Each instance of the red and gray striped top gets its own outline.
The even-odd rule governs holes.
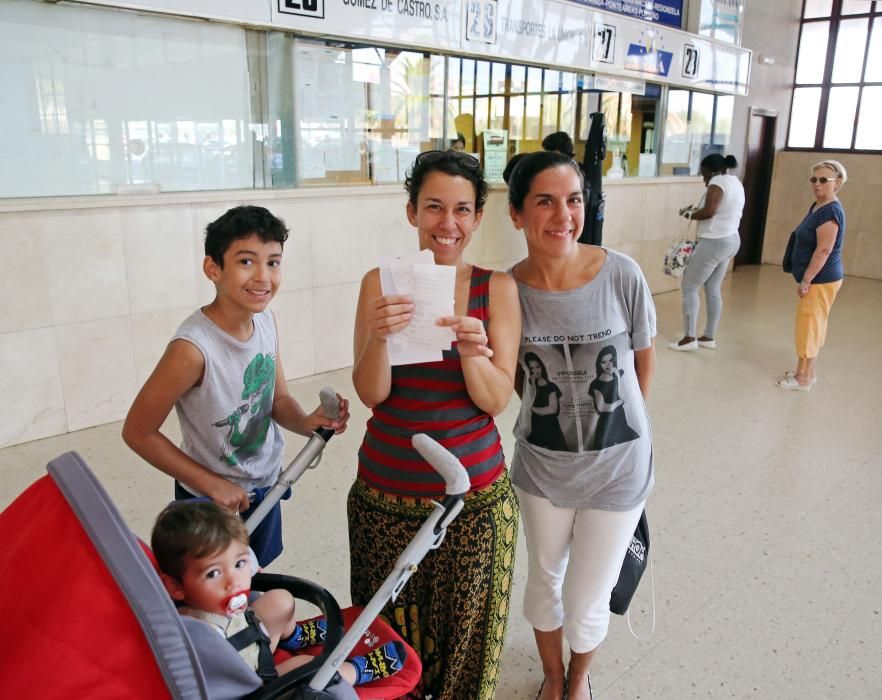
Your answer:
[[[468,472],[473,490],[489,485],[497,479],[504,467],[504,458],[499,435],[492,417],[476,406],[468,395],[459,355],[455,341],[440,361],[392,367],[392,382],[389,397],[373,410],[359,454],[358,475],[370,485],[385,492],[414,496],[433,497],[444,495],[444,480],[413,448],[410,441],[413,435],[422,432],[433,438],[456,455]],[[482,320],[486,328],[489,315],[489,287],[491,271],[474,266],[472,271],[467,314]]]

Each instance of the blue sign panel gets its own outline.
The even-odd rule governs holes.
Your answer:
[[[680,29],[682,28],[683,0],[666,0],[659,2],[652,0],[569,0],[582,5],[597,9],[624,15],[634,18]]]
[[[663,76],[668,76],[673,58],[673,53],[641,44],[629,43],[624,65],[626,69]]]

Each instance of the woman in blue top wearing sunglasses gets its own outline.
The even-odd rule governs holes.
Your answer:
[[[827,160],[814,165],[809,180],[815,200],[805,217],[794,232],[794,246],[791,256],[792,274],[797,283],[796,345],[797,363],[795,371],[788,371],[777,383],[778,387],[786,390],[809,391],[817,380],[815,369],[818,354],[825,341],[829,313],[843,280],[844,274],[841,253],[846,228],[845,211],[838,198],[838,193],[847,180],[846,170],[839,161]]]

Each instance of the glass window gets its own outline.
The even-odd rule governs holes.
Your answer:
[[[522,66],[512,65],[510,73],[510,85],[509,90],[511,94],[523,93],[526,88],[526,67]]]
[[[460,78],[462,59],[456,58],[448,58],[447,63],[447,77],[448,75],[447,86],[448,96],[452,97],[460,95]]]
[[[480,97],[475,99],[475,133],[480,134],[490,127],[489,114],[490,98],[486,97]]]
[[[804,84],[821,83],[823,79],[830,26],[828,22],[803,23],[802,27],[797,64],[796,80],[797,84]]]
[[[856,136],[855,149],[882,150],[882,131],[879,127],[879,116],[882,112],[882,86],[867,86],[862,89],[860,111]]]
[[[542,92],[542,76],[543,72],[541,68],[529,67],[527,73],[527,92],[534,93],[538,93]]]
[[[542,128],[540,138],[552,133],[558,131],[559,101],[559,96],[556,94],[544,94],[542,100]]]
[[[502,96],[495,96],[491,98],[490,115],[490,121],[489,128],[494,129],[503,129],[505,124],[505,116],[506,98]]]
[[[805,0],[804,18],[828,17],[831,15],[832,7],[832,0]]]
[[[701,160],[711,152],[724,153],[729,145],[734,107],[734,96],[715,96],[710,94],[671,89],[668,93],[668,109],[660,175],[698,175]]]
[[[510,97],[508,102],[509,110],[509,135],[510,141],[516,141],[524,138],[524,95]]]
[[[540,116],[541,108],[541,95],[527,95],[526,100],[526,105],[524,117],[524,129],[522,138],[537,141],[541,140]]]
[[[495,94],[504,93],[506,89],[506,64],[502,63],[492,63],[491,80],[491,92]]]
[[[461,94],[464,95],[473,95],[475,91],[475,61],[468,59],[462,59],[462,71]]]
[[[735,100],[734,96],[716,96],[716,109],[714,130],[712,143],[722,145],[726,151],[730,143],[733,116]]]
[[[430,67],[429,90],[431,95],[443,97],[444,93],[445,67],[445,57],[434,55],[430,57]]]
[[[287,187],[297,184],[392,182],[401,180],[414,155],[421,150],[442,147],[445,133],[450,134],[443,96],[429,93],[439,86],[439,65],[423,53],[368,47],[346,47],[318,40],[294,38],[287,34],[271,33],[268,43],[268,72],[271,120],[278,128],[273,150],[273,187]],[[321,90],[322,85],[334,85],[333,91]],[[458,105],[460,101],[452,100],[446,104]],[[448,88],[451,74],[448,70]]]
[[[840,22],[835,52],[832,77],[832,83],[853,83],[861,80],[867,35],[868,21],[865,17],[861,19],[845,20]]]
[[[488,129],[507,129],[512,153],[539,150],[543,136],[559,130],[573,135],[577,158],[582,158],[593,112],[605,113],[610,147],[604,170],[609,176],[654,175],[660,86],[648,86],[646,95],[585,90],[586,77],[572,72],[298,36],[289,32],[247,29],[227,25],[108,10],[7,0],[14,38],[0,65],[12,77],[10,109],[0,110],[0,149],[6,166],[0,174],[0,192],[13,196],[58,195],[113,192],[123,185],[154,184],[164,191],[400,182],[418,151],[445,147],[461,132],[469,151],[481,152],[481,134]],[[686,140],[686,159],[676,165],[691,167],[694,150],[729,137],[732,99],[721,112],[714,96],[671,90],[675,122],[678,93],[686,99],[682,134],[672,125],[670,153],[675,155],[678,137]],[[47,173],[41,165],[51,159],[68,163]],[[113,74],[101,69],[110,61],[115,67]]]
[[[793,92],[793,98],[791,112],[788,146],[793,147],[814,147],[815,138],[818,121],[818,115],[821,96],[821,88],[796,88]]]
[[[841,0],[835,3],[806,0],[801,28],[801,43],[798,52],[788,140],[788,147],[795,148],[849,150],[875,150],[856,145],[874,142],[867,130],[869,117],[863,106],[862,90],[877,86],[882,77],[882,1]],[[828,51],[827,35],[837,37],[832,51]],[[863,129],[861,139],[857,138],[857,128]]]
[[[872,30],[867,58],[864,80],[868,82],[882,82],[882,18],[878,17],[873,20]]]
[[[823,143],[824,148],[850,149],[852,140],[859,88],[855,86],[848,86],[844,87],[834,87],[830,90],[826,120]]]
[[[691,136],[689,128],[689,91],[672,89],[668,91],[668,100],[662,151],[662,164],[672,166],[663,174],[673,174],[673,167],[688,167],[690,159],[691,141]]]
[[[843,15],[862,14],[871,12],[872,8],[872,0],[842,0],[841,12]]]
[[[485,61],[477,61],[475,93],[479,95],[486,95],[491,92],[490,85],[490,63]]]
[[[3,3],[4,48],[0,61],[5,100],[0,113],[0,192],[5,197],[85,195],[113,193],[132,185],[150,185],[162,191],[206,190],[253,187],[255,175],[255,151],[259,168],[265,129],[252,114],[246,30],[222,24],[194,22],[88,7],[9,1]]]
[[[575,121],[575,95],[572,93],[564,93],[560,95],[559,129],[566,130],[572,132]]]

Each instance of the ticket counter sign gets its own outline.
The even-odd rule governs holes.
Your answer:
[[[682,2],[634,0],[90,0],[96,4],[152,10],[293,31],[312,36],[447,53],[537,65],[659,83],[725,94],[747,95],[751,51],[713,38],[688,33],[662,23],[645,20],[649,13],[681,14]],[[741,4],[736,0],[716,0],[717,5]],[[618,10],[595,9],[597,5]]]
[[[459,45],[462,33],[463,17],[461,2],[449,0],[272,0],[272,24],[295,28],[303,32],[357,39],[364,42],[427,48],[447,49]]]
[[[496,23],[496,45],[464,38],[461,47],[464,53],[476,53],[492,59],[509,58],[608,76],[650,81],[680,87],[737,95],[747,95],[750,66],[750,51],[728,43],[702,37],[679,30],[601,11],[590,10],[575,2],[550,0],[540,3],[524,0],[493,0]],[[491,0],[468,0],[477,3]]]

